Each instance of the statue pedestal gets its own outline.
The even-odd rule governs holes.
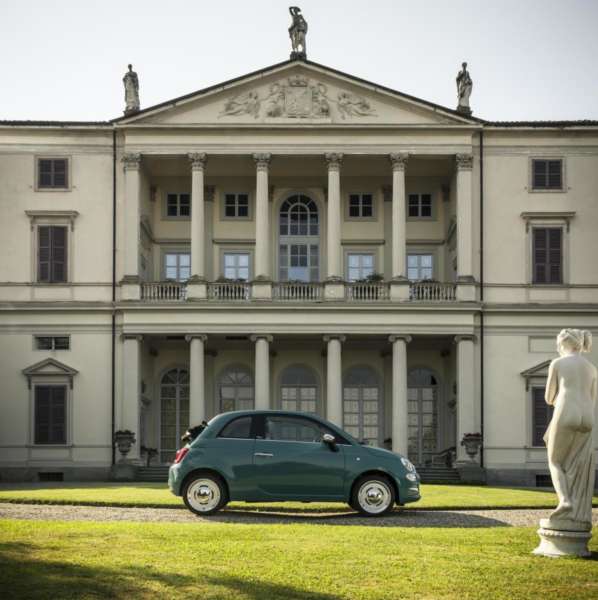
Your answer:
[[[136,477],[136,468],[133,464],[126,462],[118,462],[111,467],[110,476],[111,480],[118,481],[135,481]]]
[[[591,529],[592,525],[584,523],[567,520],[553,521],[549,519],[541,519],[538,534],[541,542],[532,554],[551,557],[571,556],[586,557],[592,556],[588,548],[588,543],[592,536]]]

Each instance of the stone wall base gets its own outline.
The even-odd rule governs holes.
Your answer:
[[[86,467],[82,466],[72,467],[45,467],[0,467],[0,482],[6,483],[11,482],[30,482],[53,481],[50,478],[57,474],[62,474],[62,481],[110,481],[110,466],[102,467]],[[46,474],[46,480],[43,474]]]

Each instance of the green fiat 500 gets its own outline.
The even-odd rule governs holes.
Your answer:
[[[178,451],[169,473],[169,487],[173,494],[182,496],[187,507],[196,514],[211,515],[231,501],[265,502],[272,501],[291,501],[346,502],[354,509],[366,515],[377,516],[390,512],[395,504],[403,505],[420,499],[419,477],[413,464],[406,458],[386,450],[363,445],[335,425],[312,414],[280,411],[240,411],[221,414],[213,418],[190,443]]]

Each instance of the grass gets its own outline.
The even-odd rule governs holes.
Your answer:
[[[554,560],[530,555],[538,540],[533,528],[438,529],[297,524],[155,524],[12,521],[0,521],[0,588],[4,600],[16,598],[59,600],[97,598],[135,599],[188,598],[242,600],[373,600],[409,598],[460,599],[480,598],[509,599],[598,598],[598,543],[593,541],[594,560],[564,559]]]
[[[108,483],[74,483],[70,484],[3,484],[0,488],[0,502],[44,503],[49,504],[72,504],[106,506],[170,507],[183,507],[182,500],[172,495],[163,483],[138,483],[130,484]],[[488,487],[458,485],[454,486],[422,484],[422,498],[419,502],[407,505],[407,509],[427,509],[432,510],[489,508],[554,508],[556,504],[556,495],[551,491],[516,488]],[[278,510],[282,508],[305,512],[310,512],[323,510],[327,512],[346,511],[347,507],[343,504],[306,503],[248,504],[236,502],[230,504],[230,508],[249,510]],[[598,507],[598,496],[593,504]]]

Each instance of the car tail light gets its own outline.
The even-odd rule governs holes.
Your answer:
[[[174,464],[177,464],[181,462],[188,452],[190,447],[186,446],[177,451],[175,457]]]

